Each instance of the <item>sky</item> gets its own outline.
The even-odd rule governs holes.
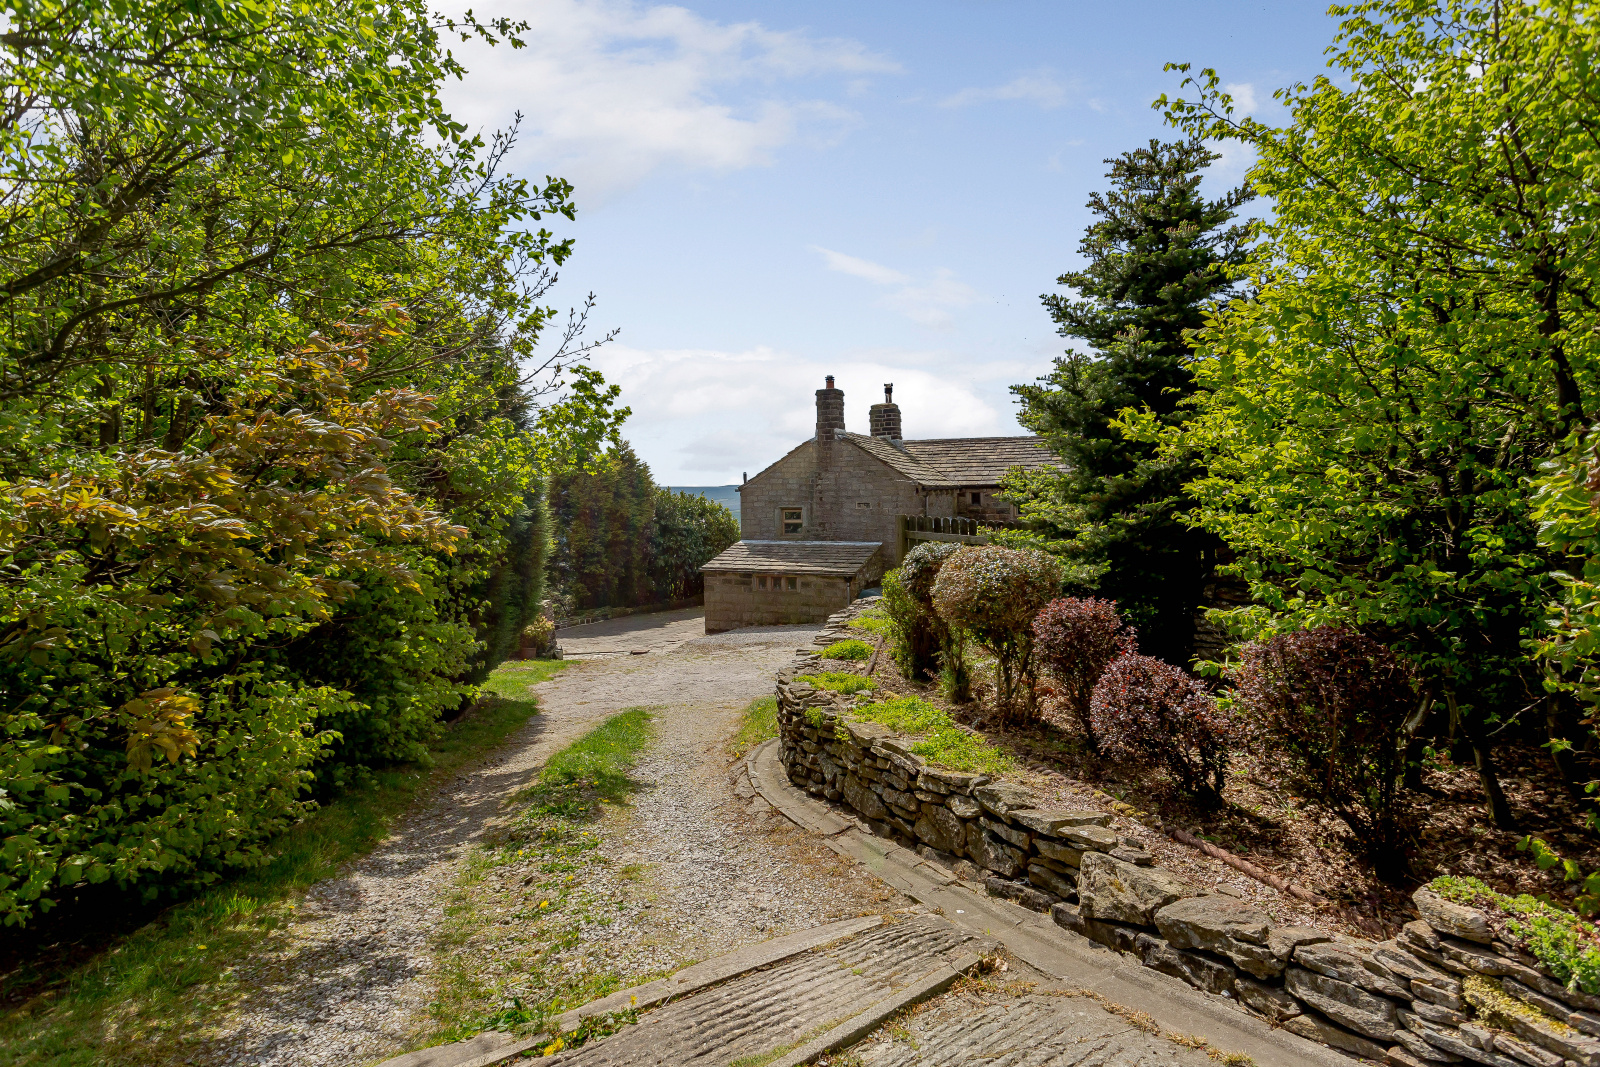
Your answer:
[[[475,13],[528,20],[527,48],[456,46],[470,73],[443,94],[456,119],[487,133],[523,116],[508,168],[531,179],[560,175],[575,184],[576,220],[552,227],[576,245],[548,299],[563,309],[595,294],[592,335],[619,333],[592,358],[633,411],[623,432],[663,485],[721,485],[763,469],[814,431],[814,392],[831,373],[845,393],[847,427],[865,434],[869,407],[892,381],[907,439],[1022,434],[1009,386],[1037,378],[1067,346],[1039,302],[1061,273],[1078,268],[1090,194],[1105,187],[1106,158],[1176,134],[1149,105],[1160,95],[1180,96],[1182,75],[1162,70],[1169,61],[1216,68],[1240,109],[1269,122],[1284,120],[1272,90],[1322,74],[1336,25],[1320,2],[1216,0],[1035,3],[955,0],[660,5],[622,0],[505,0]],[[1250,159],[1229,148],[1206,177],[1213,192],[1240,181]]]

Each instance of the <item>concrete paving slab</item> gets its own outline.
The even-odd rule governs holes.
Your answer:
[[[747,773],[758,792],[791,821],[821,834],[829,848],[858,862],[909,897],[934,908],[958,926],[999,939],[1018,958],[1041,973],[1066,984],[1091,989],[1113,1001],[1149,1014],[1167,1031],[1203,1036],[1216,1047],[1247,1054],[1261,1067],[1349,1067],[1351,1061],[1342,1054],[1289,1033],[1248,1014],[1233,1001],[1204,994],[1177,979],[1144,968],[1141,964],[1058,927],[1046,916],[985,894],[980,887],[967,885],[915,853],[853,826],[843,832],[831,829],[843,818],[839,812],[790,784],[778,758],[777,741],[769,741],[751,751],[746,760]]]

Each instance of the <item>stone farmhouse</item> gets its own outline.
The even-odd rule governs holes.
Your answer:
[[[1001,478],[1012,468],[1034,469],[1057,462],[1038,436],[902,440],[901,413],[887,384],[883,401],[870,408],[870,435],[845,430],[844,395],[830,374],[816,394],[816,434],[740,486],[742,541],[705,565],[707,633],[745,626],[819,621],[839,609],[897,564],[915,540],[981,541],[980,525],[1014,520],[1014,506],[996,498]]]

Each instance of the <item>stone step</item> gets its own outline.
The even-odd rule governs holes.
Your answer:
[[[573,1067],[636,1067],[666,1064],[692,1064],[698,1067],[724,1067],[736,1060],[767,1055],[800,1043],[851,1018],[951,962],[994,950],[994,943],[957,928],[938,916],[925,915],[905,918],[640,1015],[637,1023],[579,1048],[559,1053],[548,1062]]]

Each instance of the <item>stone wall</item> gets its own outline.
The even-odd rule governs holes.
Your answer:
[[[1537,961],[1500,940],[1484,912],[1452,903],[1423,888],[1414,897],[1420,915],[1394,939],[1376,944],[1306,926],[1277,926],[1265,913],[1231,896],[1204,893],[1156,866],[1140,840],[1113,832],[1107,812],[1051,809],[1015,783],[935,768],[911,752],[912,742],[872,723],[850,721],[850,709],[872,699],[817,690],[797,678],[838,665],[807,652],[776,677],[781,758],[791,781],[809,793],[847,807],[877,834],[896,840],[996,894],[1049,913],[1059,926],[1114,949],[1302,1036],[1366,1059],[1411,1067],[1467,1061],[1499,1067],[1600,1067],[1600,998],[1565,989]],[[845,627],[864,601],[830,618],[817,644],[860,634]]]
[[[859,583],[843,577],[798,575],[797,589],[759,589],[756,574],[715,572],[705,574],[705,629],[708,634],[749,626],[797,624],[820,621],[849,604],[860,591]]]

